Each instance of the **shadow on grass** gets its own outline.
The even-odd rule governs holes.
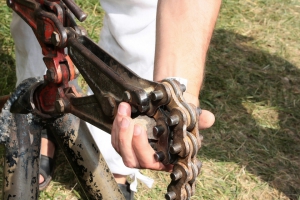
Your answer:
[[[216,122],[212,129],[203,132],[204,138],[204,144],[200,153],[202,157],[228,162],[232,161],[246,167],[249,172],[256,175],[292,199],[297,199],[300,194],[300,133],[300,96],[300,69],[283,59],[258,49],[251,48],[252,39],[223,29],[215,31],[208,57],[205,85],[201,95],[202,107],[213,111],[216,116]]]

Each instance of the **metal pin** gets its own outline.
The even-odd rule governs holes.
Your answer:
[[[167,119],[167,123],[169,126],[173,126],[178,124],[179,122],[179,116],[177,115],[173,115],[171,116]]]
[[[164,160],[165,158],[165,156],[163,152],[161,151],[157,152],[156,152],[154,156],[156,161],[159,161],[160,162]]]
[[[175,144],[169,147],[171,148],[169,149],[171,154],[176,154],[180,152],[181,152],[182,149],[181,144],[177,143]]]
[[[180,170],[177,170],[173,171],[170,175],[170,176],[172,180],[172,181],[176,181],[181,178],[182,178],[182,172]]]
[[[165,195],[166,200],[174,200],[176,197],[176,193],[173,191],[169,192]]]
[[[123,99],[125,102],[129,102],[131,98],[131,96],[130,92],[126,91],[123,93]]]
[[[57,101],[56,99],[55,106],[55,107],[58,112],[63,113],[65,109],[65,105],[63,99],[58,99]]]
[[[58,46],[60,42],[60,37],[59,33],[58,33],[54,31],[53,31],[51,35],[51,41],[53,45]]]
[[[152,91],[150,95],[151,100],[156,101],[161,100],[163,97],[163,92],[159,90],[157,91]]]
[[[53,69],[51,68],[47,70],[46,73],[46,77],[49,82],[55,82],[55,77],[56,79],[55,74],[55,73]]]
[[[156,137],[160,137],[163,133],[165,130],[165,129],[162,125],[158,125],[154,127],[153,128],[153,132]]]
[[[138,106],[138,110],[142,113],[143,113],[150,109],[151,108],[147,105],[140,106],[142,105]]]
[[[184,84],[180,84],[180,88],[182,92],[185,92],[186,90],[186,86]]]

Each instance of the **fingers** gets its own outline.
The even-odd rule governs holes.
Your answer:
[[[133,135],[134,124],[132,119],[130,118],[131,110],[130,105],[126,103],[121,103],[118,108],[118,112],[115,119],[113,123],[113,126],[111,134],[112,138],[111,143],[112,141],[112,145],[115,149],[121,156],[125,165],[128,167],[135,168],[139,168],[139,165],[131,144]]]
[[[119,146],[119,153],[123,159],[124,164],[128,167],[133,168],[139,168],[140,166],[133,148],[132,147],[132,139],[134,130],[134,124],[131,118],[129,117],[123,117],[123,118],[120,125],[119,134],[118,144]]]
[[[146,131],[141,125],[137,124],[134,127],[134,131],[132,143],[133,148],[141,168],[144,168],[158,170],[165,170],[167,169],[162,163],[155,160],[154,156],[155,152],[148,142],[148,137]]]
[[[125,165],[131,168],[144,168],[158,170],[163,170],[170,171],[172,166],[165,167],[161,162],[157,162],[154,157],[155,152],[148,142],[148,137],[145,129],[142,125],[134,124],[133,120],[130,116],[131,112],[131,108],[129,104],[125,103],[120,103],[117,114],[114,121],[111,134],[112,138],[112,144],[115,149],[121,156]]]
[[[130,105],[125,103],[121,103],[118,108],[118,111],[113,123],[111,134],[111,141],[112,145],[119,154],[120,149],[119,148],[119,139],[118,141],[119,135],[119,131],[121,124],[122,121],[124,117],[129,117],[130,115],[131,110]]]
[[[199,117],[199,129],[203,130],[204,129],[210,128],[214,123],[215,122],[215,118],[214,114],[209,111],[205,110],[202,110],[202,112]]]
[[[157,170],[172,171],[172,166],[170,165],[166,166],[161,163],[156,161],[154,157],[155,152],[148,142],[148,136],[143,126],[138,124],[134,124],[134,120],[130,117],[131,115],[131,108],[129,104],[124,102],[119,105],[117,114],[113,123],[112,132],[112,145],[121,156],[124,162],[127,167],[136,168],[144,168]],[[215,116],[210,112],[206,110],[202,110],[202,113],[199,117],[199,129],[204,129],[208,128],[212,126],[215,120]]]

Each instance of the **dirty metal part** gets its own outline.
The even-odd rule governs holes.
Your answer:
[[[185,190],[185,185],[188,184],[188,177],[190,176],[188,167],[184,164],[179,162],[175,165],[174,166],[173,171],[181,174],[181,177],[176,180],[172,180],[170,185],[168,187],[168,192],[166,195],[166,197],[168,197],[172,200],[179,199],[184,200],[188,199],[188,195],[186,189]],[[172,179],[172,175],[171,173],[171,177]]]
[[[51,40],[52,44],[55,44],[53,45],[58,46],[60,42],[60,38],[59,34],[55,31],[53,31],[51,35]]]
[[[7,199],[11,198],[18,199],[37,199],[39,192],[39,179],[39,163],[40,141],[40,134],[43,126],[40,121],[40,119],[31,114],[12,114],[10,111],[11,105],[18,101],[18,98],[26,92],[31,85],[39,81],[39,78],[29,78],[22,82],[11,95],[5,104],[0,115],[0,128],[1,142],[5,142],[5,156],[3,176],[3,199]]]
[[[64,152],[86,195],[88,199],[103,199],[107,200],[120,199],[125,199],[117,184],[93,138],[85,122],[82,121],[78,118],[71,114],[67,114],[51,122],[49,121],[46,126],[51,132]]]
[[[93,92],[97,100],[101,102],[101,96],[108,96],[113,97],[117,105],[122,101],[126,101],[136,108],[141,113],[150,113],[154,114],[156,110],[163,103],[156,103],[157,105],[153,104],[150,100],[150,92],[154,90],[158,83],[152,82],[141,78],[132,71],[121,64],[87,37],[83,36],[77,36],[79,37],[69,39],[68,42],[69,55],[88,84]]]
[[[190,104],[189,104],[184,100],[181,85],[183,84],[179,84],[179,82],[173,79],[165,79],[164,82],[170,84],[173,89],[174,93],[174,94],[177,98],[180,103],[188,112],[188,119],[187,130],[192,130],[196,124],[196,114],[195,109],[190,106]],[[174,96],[173,98],[175,98]]]
[[[83,12],[81,8],[78,6],[77,5],[73,0],[63,0],[63,1],[65,4],[70,10],[79,21],[82,22],[87,18],[87,14]]]
[[[164,152],[160,151],[159,151],[157,152],[156,152],[154,156],[156,161],[161,162],[165,159],[165,155]]]
[[[38,77],[34,78],[35,77],[23,80],[11,95],[4,105],[0,113],[0,143],[5,143],[9,140],[11,125],[12,121],[10,120],[12,119],[11,106],[18,103],[20,100],[19,98],[25,94],[29,89],[32,85],[42,80]],[[26,102],[19,107],[20,110],[22,110],[28,106]]]
[[[67,54],[65,54],[64,48],[66,47],[67,39],[67,34],[66,27],[70,28],[79,33],[84,33],[77,25],[69,11],[61,1],[48,1],[20,0],[8,0],[7,3],[16,13],[24,19],[27,24],[31,27],[41,46],[44,57],[43,59],[48,70],[44,78],[47,83],[37,92],[35,101],[36,105],[42,113],[50,115],[58,115],[55,112],[55,104],[58,87],[68,87],[68,82],[76,77],[77,71],[73,63]],[[72,0],[65,0],[67,4],[70,1],[71,8],[74,3]],[[74,12],[80,13],[79,9],[73,9]]]
[[[6,95],[4,96],[0,96],[0,113],[1,111],[4,106],[4,105],[8,99],[9,99],[10,95]]]
[[[9,129],[10,138],[9,139],[5,146],[6,151],[5,156],[4,167],[3,190],[3,199],[38,199],[39,191],[39,167],[40,145],[40,138],[42,127],[41,123],[35,121],[31,114],[23,115],[25,114],[12,114],[10,121],[11,123]]]
[[[161,134],[165,131],[165,127],[161,125],[157,125],[153,127],[153,135],[155,135],[157,137],[161,136]]]
[[[0,144],[4,144],[9,140],[10,134],[10,127],[14,121],[12,119],[12,113],[7,109],[9,106],[9,102],[7,102],[4,106],[1,113],[0,114]]]
[[[162,145],[157,145],[157,151],[161,152],[162,150],[167,155],[169,152],[170,158],[175,158],[173,172],[170,176],[172,180],[168,187],[168,192],[165,196],[166,199],[171,199],[182,200],[189,199],[195,192],[195,182],[200,170],[199,162],[196,156],[201,144],[202,137],[199,133],[197,120],[198,122],[199,111],[198,113],[196,107],[186,103],[182,95],[182,87],[180,87],[179,83],[173,80],[168,79],[161,82],[171,91],[171,98],[170,103],[165,106],[168,111],[166,120],[164,122],[171,128],[171,133],[168,139],[167,149],[165,148],[161,149]],[[158,135],[158,144],[166,139]],[[153,117],[158,121],[156,115]],[[165,159],[161,162],[167,162]]]
[[[24,90],[23,92],[14,103],[12,103],[10,110],[13,113],[19,113],[24,114],[31,113],[35,115],[39,116],[43,118],[50,118],[52,117],[48,114],[45,114],[41,108],[41,104],[37,101],[36,91],[38,91],[40,87],[44,86],[44,82],[39,80],[36,80],[36,82],[32,82],[32,85]]]
[[[163,99],[163,97],[164,95],[162,91],[158,90],[159,91],[155,91],[151,92],[151,100],[153,101],[157,101]]]

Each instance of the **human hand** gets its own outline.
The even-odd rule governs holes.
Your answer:
[[[125,165],[131,168],[143,168],[164,171],[171,171],[172,165],[165,166],[160,162],[156,161],[154,157],[155,152],[148,142],[148,137],[145,128],[139,124],[135,124],[134,120],[130,117],[131,115],[131,106],[127,103],[123,102],[119,105],[117,114],[113,123],[113,126],[111,134],[112,138],[112,145],[115,149],[121,156]],[[213,114],[206,110],[202,110],[202,113],[199,118],[199,129],[205,129],[211,127],[213,124],[215,119]]]

